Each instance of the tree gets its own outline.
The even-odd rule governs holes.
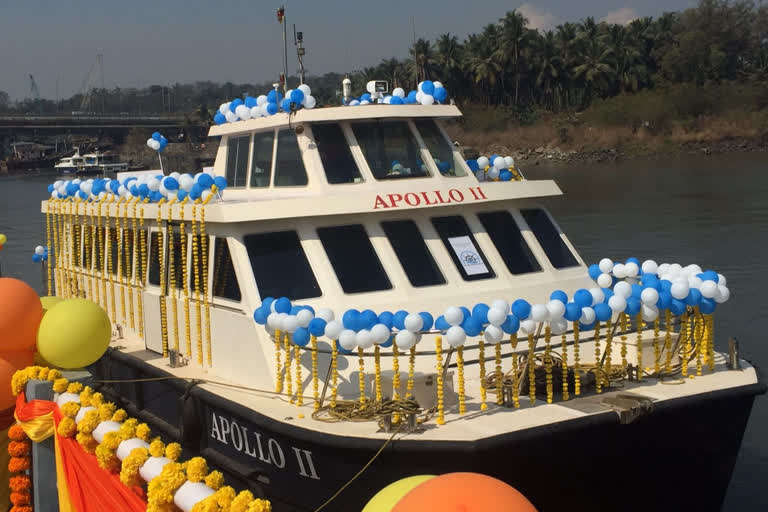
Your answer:
[[[411,60],[409,62],[410,73],[413,80],[417,83],[431,78],[432,67],[434,63],[434,57],[432,47],[430,41],[420,38],[418,38],[410,49]]]
[[[579,52],[579,59],[581,63],[573,68],[573,77],[582,81],[584,89],[582,107],[588,106],[596,92],[600,94],[604,92],[615,77],[615,70],[614,65],[615,61],[612,49],[606,43],[606,36],[600,33],[600,28],[594,21],[591,17],[585,20],[577,37]]]
[[[440,80],[447,84],[458,85],[457,80],[461,76],[462,62],[462,54],[463,48],[456,36],[447,33],[442,35],[437,39],[434,60],[435,64]]]
[[[520,82],[524,69],[525,64],[523,60],[527,53],[529,42],[531,38],[527,27],[528,21],[522,14],[517,11],[510,11],[500,20],[501,30],[501,43],[497,51],[500,52],[505,61],[505,71],[512,75],[515,87],[514,91],[514,105],[517,106],[519,102],[519,94]]]
[[[535,65],[537,70],[536,79],[536,86],[541,89],[544,102],[550,109],[556,106],[562,106],[560,102],[560,81],[562,80],[563,68],[563,58],[558,53],[557,43],[555,35],[552,31],[547,31],[544,35],[538,42]]]
[[[0,111],[6,111],[9,109],[10,105],[10,99],[9,94],[4,91],[0,90]]]

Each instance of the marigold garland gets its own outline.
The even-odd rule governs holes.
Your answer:
[[[31,497],[30,492],[27,491],[23,492],[14,492],[10,494],[11,503],[16,506],[26,506],[30,505],[31,501]]]
[[[18,475],[10,478],[9,483],[9,487],[12,492],[20,492],[31,489],[31,479],[26,475]]]
[[[79,411],[81,406],[76,402],[68,402],[59,408],[65,417],[73,418],[76,416]]]
[[[186,476],[184,472],[182,464],[171,462],[165,465],[160,474],[149,482],[147,494],[148,503],[147,512],[166,512],[173,503],[174,496],[179,487],[186,481]]]
[[[13,506],[10,510],[9,512],[33,512],[33,508],[30,506]]]
[[[222,473],[218,471],[214,471],[209,473],[205,479],[205,484],[209,487],[215,490],[219,489],[223,485],[224,479]]]
[[[119,460],[114,453],[122,440],[120,436],[119,432],[109,432],[104,435],[101,443],[95,448],[95,453],[99,466],[106,471],[113,473],[119,472],[121,468]]]
[[[23,441],[10,441],[8,447],[8,453],[13,457],[22,457],[30,455],[31,448],[30,443]]]
[[[31,465],[31,459],[28,457],[12,457],[9,462],[8,468],[10,472],[14,473],[26,471],[30,469]]]
[[[149,457],[149,453],[147,449],[142,447],[137,447],[131,451],[129,455],[123,460],[120,473],[120,479],[123,484],[130,488],[131,488],[141,485],[143,481],[139,474],[139,469],[142,467]]]
[[[194,457],[188,461],[187,470],[186,468],[188,480],[194,483],[197,483],[202,481],[208,473],[207,461],[202,457]]]
[[[9,429],[8,435],[10,440],[17,441],[22,441],[27,439],[27,435],[21,426],[17,424],[13,424]]]
[[[64,417],[60,422],[57,428],[57,433],[62,437],[66,438],[70,438],[74,435],[77,430],[77,425],[74,419],[70,417]]]

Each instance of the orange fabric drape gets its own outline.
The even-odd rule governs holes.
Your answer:
[[[145,512],[147,504],[130,489],[120,482],[119,475],[109,473],[100,468],[94,455],[86,453],[74,438],[63,438],[56,434],[57,465],[57,474],[60,481],[63,475],[68,492],[63,496],[60,492],[60,498],[69,499],[69,504],[63,504],[74,512]],[[52,413],[54,426],[62,420],[62,413],[54,402],[39,400],[26,401],[22,392],[17,399],[16,416],[20,423],[33,424],[36,419],[41,419]]]

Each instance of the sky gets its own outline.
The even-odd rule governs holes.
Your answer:
[[[7,91],[15,101],[30,97],[29,73],[35,77],[42,98],[68,97],[80,91],[98,53],[103,55],[104,86],[141,87],[206,80],[251,83],[275,79],[282,69],[282,39],[275,12],[282,2],[257,0],[0,0],[0,91]],[[433,39],[448,31],[461,39],[516,8],[530,20],[530,27],[545,30],[565,21],[577,21],[589,16],[616,23],[626,23],[637,17],[656,16],[665,11],[680,10],[696,5],[696,0],[642,0],[631,5],[622,0],[549,0],[521,2],[505,0],[391,0],[383,2],[324,0],[285,0],[288,27],[303,31],[307,53],[304,62],[309,74],[353,70],[376,64],[383,58],[406,58],[413,36],[412,18],[418,37]],[[289,36],[289,73],[294,74],[297,67],[291,32]]]

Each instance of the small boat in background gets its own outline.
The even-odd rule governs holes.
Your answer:
[[[111,173],[125,171],[129,169],[129,164],[124,162],[119,162],[118,154],[110,151],[104,152],[96,151],[81,156],[79,150],[70,157],[63,158],[54,166],[59,174],[77,174],[81,175],[90,174],[98,174]]]

